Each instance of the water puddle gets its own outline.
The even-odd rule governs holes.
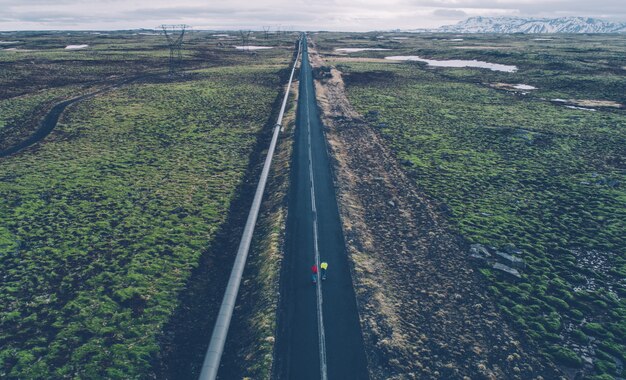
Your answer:
[[[498,89],[511,90],[519,90],[526,91],[535,90],[538,88],[533,86],[525,84],[513,84],[503,83],[499,82],[501,83],[495,83],[490,86]]]
[[[335,51],[339,52],[350,53],[366,51],[387,51],[392,49],[376,48],[336,48]]]
[[[464,67],[479,68],[485,68],[494,71],[499,71],[511,73],[517,71],[517,66],[498,64],[475,60],[439,60],[425,59],[418,56],[389,56],[384,59],[399,61],[413,61],[426,62],[429,66],[440,67],[449,67],[460,68]]]
[[[452,46],[453,49],[457,49],[476,50],[497,50],[510,49],[514,49],[514,47],[501,45],[502,46],[482,45],[466,45],[462,46]]]
[[[0,41],[0,45],[4,45],[17,44],[21,43],[21,41]]]
[[[84,44],[82,45],[67,45],[65,48],[65,50],[75,50],[84,49],[88,47],[90,45]]]
[[[596,110],[597,109],[581,107],[569,105],[567,105],[564,107],[571,109],[578,110],[582,110],[595,112]]]
[[[513,88],[523,90],[536,90],[537,88],[533,86],[524,84],[517,84],[512,86]]]
[[[266,46],[234,46],[236,49],[241,50],[262,50],[271,49],[274,47]]]

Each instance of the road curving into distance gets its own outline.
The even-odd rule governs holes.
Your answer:
[[[77,102],[91,98],[103,93],[117,89],[121,86],[146,77],[148,75],[143,75],[123,80],[116,84],[108,85],[103,88],[66,100],[60,102],[54,105],[41,121],[39,127],[34,133],[24,140],[5,150],[0,150],[0,158],[12,155],[24,149],[41,141],[51,133],[57,125],[59,119],[67,107]]]
[[[305,42],[303,48],[296,127],[289,200],[285,257],[281,277],[281,300],[274,376],[280,379],[367,379],[368,375],[364,348],[353,284],[343,236],[325,138],[317,107],[311,70]],[[324,261],[328,263],[328,280],[312,283],[311,266]]]
[[[30,136],[21,142],[5,150],[0,150],[0,157],[8,156],[18,152],[38,142],[48,136],[56,126],[61,115],[68,106],[77,102],[94,96],[105,91],[103,90],[99,90],[94,92],[57,103],[51,109],[43,118],[38,129]]]

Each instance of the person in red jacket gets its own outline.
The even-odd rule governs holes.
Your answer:
[[[312,275],[312,282],[315,284],[317,281],[317,277],[318,269],[316,264],[315,264],[311,267]]]

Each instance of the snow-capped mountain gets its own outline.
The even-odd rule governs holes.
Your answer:
[[[599,19],[580,17],[542,18],[500,17],[482,17],[472,17],[455,25],[445,26],[439,28],[431,31],[441,32],[460,33],[626,33],[626,23],[619,23],[607,21]]]

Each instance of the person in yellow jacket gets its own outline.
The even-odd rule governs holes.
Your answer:
[[[326,274],[328,266],[328,263],[326,262],[322,262],[320,265],[322,277],[322,280],[325,280],[326,278]]]

